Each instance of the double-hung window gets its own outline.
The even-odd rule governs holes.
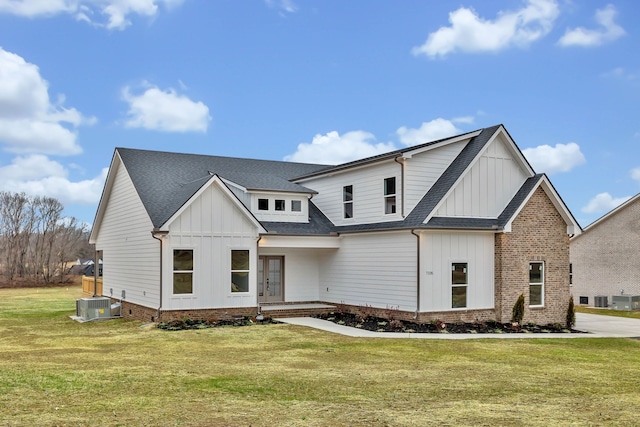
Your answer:
[[[468,269],[468,263],[455,262],[451,264],[452,268],[451,285],[452,283],[451,294],[452,308],[466,308],[467,306]]]
[[[353,218],[353,185],[348,185],[343,187],[343,201],[344,211],[344,219]]]
[[[544,306],[544,262],[539,261],[529,263],[529,306]]]
[[[173,294],[189,294],[193,293],[193,250],[189,249],[173,249]]]
[[[385,214],[396,214],[396,177],[391,177],[384,179],[384,198]]]
[[[250,262],[249,250],[231,250],[231,292],[249,292],[249,284]]]

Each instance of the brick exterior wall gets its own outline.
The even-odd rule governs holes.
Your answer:
[[[570,296],[569,279],[569,237],[566,231],[567,225],[555,208],[543,189],[539,187],[514,220],[511,233],[497,233],[495,243],[495,272],[496,312],[497,320],[504,322],[510,321],[513,307],[520,294],[525,295],[525,313],[523,321],[541,324],[558,323],[564,324]],[[544,261],[544,307],[529,308],[529,261]]]
[[[630,295],[640,295],[640,212],[640,196],[627,205],[571,240],[570,244],[571,252],[570,256],[573,267],[573,283],[572,290],[576,304],[578,304],[580,295],[588,297],[588,306],[594,306],[594,296],[599,295],[607,296],[609,306],[613,295],[620,295],[621,290]]]

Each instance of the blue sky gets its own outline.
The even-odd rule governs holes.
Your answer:
[[[640,191],[640,2],[633,0],[598,1],[558,0],[463,0],[459,2],[430,1],[332,0],[0,0],[0,190],[54,196],[65,204],[66,214],[91,224],[115,147],[124,147],[318,163],[339,163],[500,123],[504,124],[537,172],[545,172],[583,227]]]

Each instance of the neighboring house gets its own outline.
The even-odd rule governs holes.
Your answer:
[[[524,293],[527,306],[524,320],[539,323],[564,322],[569,299],[569,235],[579,234],[581,229],[545,175],[535,173],[504,127],[500,125],[336,166],[208,156],[116,148],[90,238],[104,258],[104,295],[123,301],[123,315],[146,320],[253,316],[275,306],[313,308],[312,303],[339,304],[339,308],[407,319],[455,321],[510,320],[514,301]]]
[[[572,292],[576,303],[592,306],[602,306],[611,305],[613,295],[640,295],[640,265],[639,261],[640,247],[640,193],[600,218],[585,228],[583,233],[572,238],[570,242],[572,273]],[[606,304],[596,304],[596,296],[606,296]],[[600,297],[598,302],[604,302]]]

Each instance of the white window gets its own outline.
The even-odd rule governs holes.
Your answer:
[[[396,177],[391,177],[384,179],[384,198],[385,214],[396,214]]]
[[[284,211],[285,209],[285,200],[277,199],[275,201],[275,210],[278,211]]]
[[[344,214],[344,218],[353,218],[353,185],[348,185],[343,187],[343,194]]]
[[[302,210],[302,202],[299,200],[292,200],[291,203],[291,211],[294,212],[301,212]]]
[[[468,275],[468,263],[454,262],[452,264],[451,287],[451,294],[452,308],[467,308],[467,297]]]
[[[249,284],[250,262],[249,250],[231,250],[231,292],[249,292]]]
[[[189,249],[173,249],[173,294],[189,294],[193,293],[193,250]]]
[[[529,306],[544,306],[544,262],[539,261],[529,263]]]

